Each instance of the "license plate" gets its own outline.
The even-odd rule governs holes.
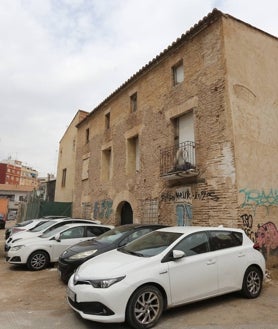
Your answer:
[[[76,295],[68,286],[67,291],[67,295],[71,300],[75,302],[76,300]]]

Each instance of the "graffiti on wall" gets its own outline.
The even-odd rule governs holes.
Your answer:
[[[261,207],[265,207],[268,215],[269,213],[270,207],[274,207],[273,206],[277,207],[278,205],[278,189],[272,189],[272,188],[268,191],[263,190],[249,189],[246,188],[239,190],[239,192],[244,194],[244,200],[240,207],[244,208],[247,207],[251,207],[255,215],[256,211],[256,208],[260,206]]]
[[[110,199],[103,199],[105,200],[97,201],[94,204],[93,215],[94,219],[109,219],[112,213],[112,209],[113,201]]]
[[[270,221],[263,224],[258,224],[256,230],[253,229],[253,216],[250,214],[244,214],[240,216],[242,222],[242,226],[247,235],[253,242],[257,243],[259,247],[262,251],[266,259],[271,255],[278,254],[278,231],[276,225]]]
[[[250,214],[244,214],[240,216],[240,217],[242,221],[242,227],[245,232],[250,239],[254,242],[255,242],[256,234],[253,230],[253,216]]]
[[[262,250],[267,259],[267,257],[272,254],[278,254],[278,233],[276,225],[272,222],[268,222],[262,225],[258,225],[258,229],[256,233],[256,242]]]
[[[188,202],[192,202],[192,200],[210,200],[217,201],[220,199],[214,191],[209,191],[203,190],[199,192],[192,192],[190,188],[186,188],[184,189],[178,189],[175,191],[168,191],[161,194],[161,201],[168,202],[178,202],[182,200],[184,200]]]

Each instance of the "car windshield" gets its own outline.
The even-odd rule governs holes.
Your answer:
[[[134,229],[128,226],[121,226],[116,228],[115,228],[108,231],[104,233],[100,236],[94,239],[94,240],[99,242],[101,243],[108,244],[112,243],[116,241],[125,235],[126,232]]]
[[[15,225],[17,227],[23,227],[33,222],[33,220],[27,220],[25,221],[24,221]]]
[[[33,228],[28,231],[32,232],[39,232],[43,230],[56,223],[55,221],[44,221],[46,222],[42,222],[37,225]]]
[[[143,257],[149,257],[154,256],[162,252],[182,235],[182,233],[167,232],[161,231],[154,231],[138,239],[131,242],[125,246],[118,249],[119,251]]]

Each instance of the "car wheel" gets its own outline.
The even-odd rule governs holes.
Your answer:
[[[244,276],[242,288],[242,292],[243,296],[252,299],[250,298],[255,298],[259,296],[261,292],[262,289],[263,277],[261,272],[260,269],[254,266],[250,266],[246,271]]]
[[[49,257],[47,253],[43,251],[34,251],[29,257],[27,262],[27,266],[30,270],[35,271],[41,270],[45,268],[49,265]]]
[[[163,309],[163,298],[161,293],[159,289],[154,286],[148,285],[150,286],[144,286],[135,291],[128,302],[126,315],[127,321],[132,327],[137,329],[146,328],[150,328],[154,326],[158,321],[162,313]]]

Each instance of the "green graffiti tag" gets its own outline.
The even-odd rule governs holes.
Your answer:
[[[244,193],[245,194],[245,198],[241,206],[243,208],[247,207],[251,207],[255,213],[258,206],[265,207],[268,215],[269,213],[269,209],[274,206],[278,206],[278,189],[273,189],[271,188],[267,193],[265,190],[247,189],[243,189],[239,190],[240,193]]]

